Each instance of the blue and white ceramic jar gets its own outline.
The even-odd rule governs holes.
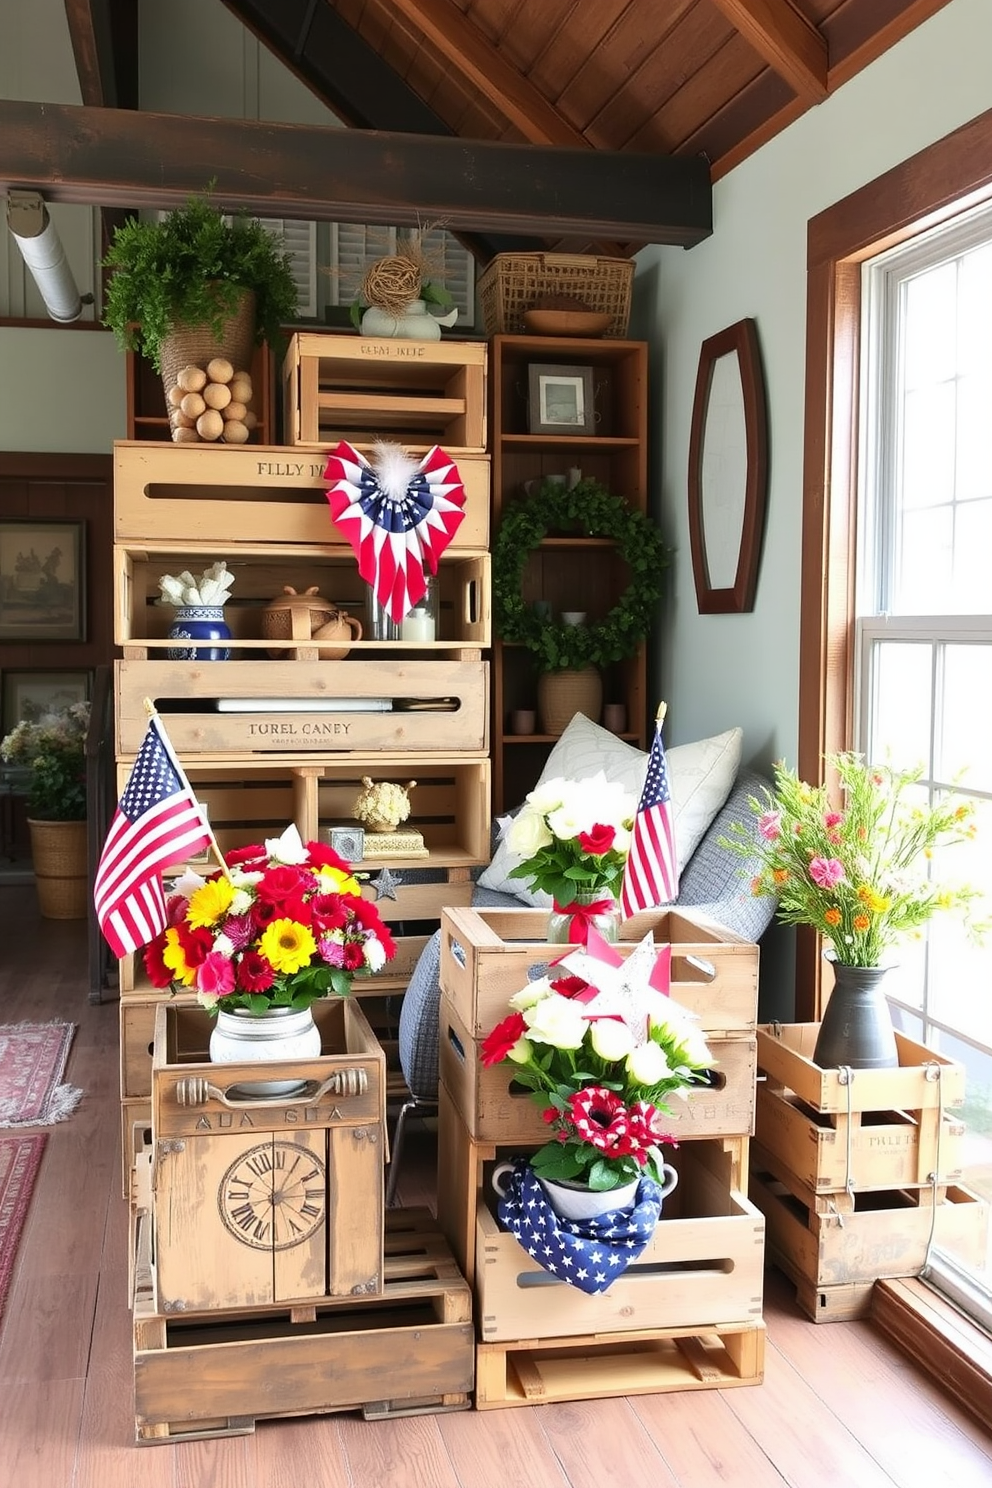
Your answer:
[[[176,641],[222,641],[231,639],[231,632],[223,617],[222,606],[191,605],[177,607],[174,621],[168,632],[168,639]],[[224,661],[230,658],[231,650],[230,646],[186,646],[178,645],[169,647],[166,652],[167,659],[175,661],[195,660],[208,661]]]

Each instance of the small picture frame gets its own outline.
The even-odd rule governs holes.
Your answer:
[[[86,701],[90,697],[91,674],[88,670],[68,671],[37,671],[5,670],[3,674],[2,695],[2,727],[4,736],[23,720],[34,722],[46,714],[74,703]]]
[[[595,429],[593,367],[533,364],[529,366],[528,428],[530,433],[571,434],[592,434]]]
[[[0,522],[0,640],[32,644],[39,641],[85,641],[85,522],[77,521],[16,520]]]

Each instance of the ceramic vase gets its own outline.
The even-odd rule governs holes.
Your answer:
[[[440,340],[442,326],[449,327],[454,325],[458,313],[457,306],[441,318],[428,312],[424,299],[417,299],[408,303],[398,315],[393,315],[375,306],[371,306],[364,311],[361,320],[361,334],[365,336],[432,341]]]
[[[224,619],[223,608],[219,606],[191,605],[177,607],[174,621],[168,632],[168,639],[178,641],[222,641],[231,639],[231,632]],[[230,659],[231,649],[227,645],[205,647],[180,645],[169,647],[166,652],[167,659],[174,661],[224,661]]]
[[[272,1008],[262,1014],[253,1014],[246,1010],[220,1011],[209,1041],[210,1061],[217,1064],[250,1063],[264,1064],[320,1057],[321,1038],[310,1009],[296,1011],[290,1008]],[[259,1097],[292,1095],[305,1087],[306,1081],[290,1078],[274,1078],[239,1082],[236,1088],[240,1095]]]
[[[813,1052],[813,1062],[821,1068],[885,1069],[897,1066],[899,1061],[891,1015],[883,987],[887,967],[859,967],[833,962],[834,986],[827,1003]]]
[[[539,1177],[539,1181],[557,1215],[562,1218],[578,1221],[599,1217],[614,1210],[631,1208],[635,1201],[640,1179],[636,1178],[629,1183],[607,1191],[595,1191],[575,1182],[559,1182]],[[674,1190],[678,1182],[678,1172],[669,1164],[662,1164],[663,1181],[659,1186],[661,1201]]]

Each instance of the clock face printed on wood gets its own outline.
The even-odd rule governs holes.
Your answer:
[[[245,1151],[225,1172],[218,1190],[218,1203],[224,1225],[239,1242],[254,1248],[268,1250],[289,1249],[307,1240],[324,1221],[326,1204],[326,1171],[323,1162],[304,1146],[288,1141],[273,1140]]]

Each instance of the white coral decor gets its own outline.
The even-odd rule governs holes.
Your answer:
[[[229,597],[229,590],[233,584],[235,575],[228,570],[225,560],[217,560],[196,580],[190,571],[184,571],[177,576],[165,575],[159,579],[160,603],[179,607],[195,605],[221,607]]]

